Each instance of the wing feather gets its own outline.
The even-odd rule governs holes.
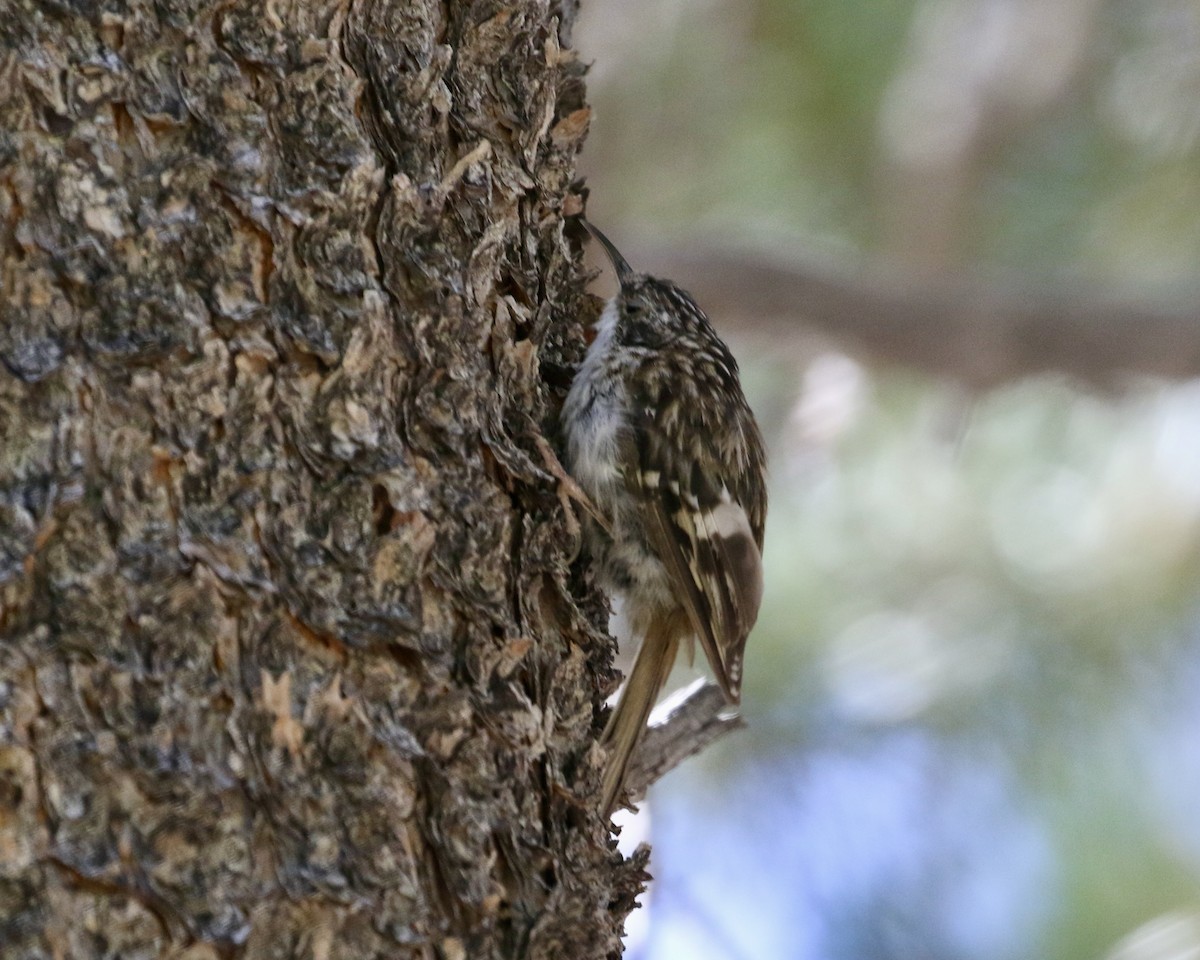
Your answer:
[[[732,499],[727,489],[695,475],[695,465],[689,465],[686,478],[664,456],[657,456],[653,436],[642,429],[634,432],[638,468],[635,475],[625,478],[636,492],[649,542],[665,568],[676,599],[681,604],[728,702],[739,703],[745,641],[756,618],[762,591],[761,557],[756,533],[744,508]]]

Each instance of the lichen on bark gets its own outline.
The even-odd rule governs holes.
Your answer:
[[[0,942],[4,958],[445,957],[602,957],[619,953],[619,928],[643,877],[644,859],[622,860],[592,806],[598,701],[613,684],[601,600],[591,589],[537,437],[553,434],[563,377],[582,352],[582,320],[593,311],[562,226],[580,207],[573,164],[588,123],[581,66],[569,47],[572,2],[136,1],[7,0],[0,12],[0,310]]]

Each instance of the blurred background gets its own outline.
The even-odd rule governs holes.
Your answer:
[[[1200,959],[1200,309],[1200,3],[1181,0],[584,0],[575,44],[590,63],[591,130],[582,165],[592,191],[588,211],[637,267],[668,274],[695,293],[740,358],[746,387],[772,449],[765,606],[748,648],[744,729],[666,777],[624,835],[652,841],[654,882],[627,934],[634,960],[1188,960]]]

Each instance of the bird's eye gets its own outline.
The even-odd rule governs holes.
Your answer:
[[[626,310],[629,315],[638,315],[642,313],[644,309],[644,305],[642,303],[635,301],[627,302]]]

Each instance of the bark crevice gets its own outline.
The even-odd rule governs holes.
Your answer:
[[[0,350],[0,926],[6,957],[528,957],[616,955],[622,918],[642,880],[640,861],[623,862],[593,808],[597,696],[613,681],[602,605],[573,549],[554,477],[537,465],[538,435],[553,435],[562,388],[544,373],[576,364],[589,311],[562,220],[581,206],[573,163],[586,129],[582,68],[558,42],[574,11],[563,4],[394,2],[111,4],[91,15],[14,0],[2,54],[18,80],[0,88],[12,135],[0,140],[3,310]]]

